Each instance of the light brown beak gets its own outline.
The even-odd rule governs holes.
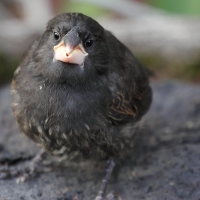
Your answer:
[[[61,41],[58,45],[54,46],[54,59],[57,60],[68,63],[77,64],[81,66],[84,62],[85,58],[88,54],[85,50],[82,44],[83,43],[81,43],[75,47],[74,48],[67,44],[66,46],[64,43],[64,41]]]

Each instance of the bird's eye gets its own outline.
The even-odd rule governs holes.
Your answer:
[[[59,40],[60,38],[60,34],[59,33],[55,31],[54,34],[54,36],[55,40]]]
[[[93,40],[90,39],[86,41],[85,44],[86,47],[91,47],[93,43]]]

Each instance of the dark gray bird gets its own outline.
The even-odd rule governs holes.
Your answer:
[[[150,106],[152,97],[152,93],[149,83],[147,72],[129,50],[107,30],[91,18],[79,13],[65,13],[57,16],[48,22],[46,29],[42,36],[33,43],[24,56],[21,63],[15,72],[12,84],[12,106],[15,117],[22,132],[24,133],[35,142],[43,147],[45,151],[57,156],[73,159],[80,157],[87,159],[110,159],[109,172],[106,176],[107,181],[114,166],[114,160],[122,157],[125,152],[131,148],[131,144],[130,139],[134,133],[129,130],[148,110]],[[96,199],[103,199],[105,191],[106,184],[103,184],[100,192]],[[36,159],[39,162],[42,156]]]

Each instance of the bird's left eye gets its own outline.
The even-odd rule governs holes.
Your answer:
[[[86,41],[85,44],[86,47],[91,47],[93,43],[93,40],[90,39]]]
[[[60,38],[60,34],[56,31],[55,30],[54,35],[55,40],[59,40]]]

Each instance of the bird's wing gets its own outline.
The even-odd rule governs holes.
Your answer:
[[[112,102],[110,102],[110,106],[108,114],[108,118],[111,123],[118,125],[126,123],[130,121],[138,121],[147,111],[151,103],[152,92],[150,87],[147,72],[141,65],[138,61],[127,48],[114,37],[115,36],[110,35],[111,40],[112,44],[114,43],[115,45],[110,45],[110,53],[111,59],[109,73],[109,87],[111,92],[112,98]]]

